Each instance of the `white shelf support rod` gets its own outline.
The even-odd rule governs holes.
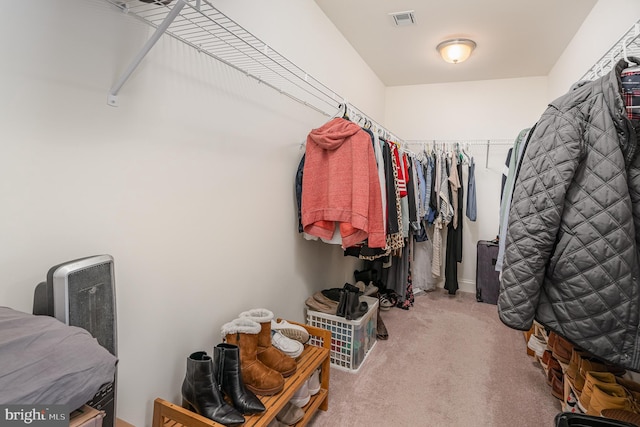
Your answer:
[[[151,37],[145,44],[139,53],[134,58],[125,71],[118,80],[111,88],[108,95],[108,105],[113,106],[118,106],[117,96],[123,86],[151,49],[172,23],[185,5],[185,0],[177,0],[176,4],[160,25],[156,29],[154,33]]]

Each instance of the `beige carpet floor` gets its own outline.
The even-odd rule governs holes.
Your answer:
[[[318,411],[310,423],[312,427],[337,426],[356,427],[360,426],[499,427],[554,427],[554,416],[561,411],[560,402],[552,396],[541,366],[526,354],[526,343],[522,332],[510,329],[500,322],[495,305],[475,302],[475,295],[460,292],[455,296],[449,296],[442,288],[433,292],[416,295],[415,306],[408,311],[394,308],[381,314],[389,332],[389,340],[378,341],[357,373],[347,372],[332,368],[330,374],[329,407],[328,412]]]

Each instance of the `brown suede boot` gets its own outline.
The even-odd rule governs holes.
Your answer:
[[[284,386],[284,378],[280,373],[266,366],[257,359],[258,345],[258,337],[261,329],[259,324],[247,318],[239,318],[222,326],[222,335],[227,343],[235,345],[239,347],[240,359],[242,378],[245,386],[254,393],[260,395],[272,395],[281,391]]]
[[[286,355],[279,350],[272,346],[271,337],[271,322],[274,317],[273,313],[266,309],[259,308],[247,311],[240,314],[240,318],[247,318],[260,324],[261,329],[258,338],[258,359],[267,366],[281,373],[284,378],[290,376],[297,370],[297,364],[294,359]]]

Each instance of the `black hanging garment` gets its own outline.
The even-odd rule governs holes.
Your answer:
[[[461,164],[452,164],[450,168],[455,168],[458,175],[457,195],[450,195],[456,197],[457,203],[456,211],[457,217],[457,224],[453,220],[448,224],[446,257],[445,264],[445,287],[450,295],[454,295],[459,288],[458,279],[458,268],[457,263],[462,261],[462,224],[463,218],[462,207],[462,203],[463,190],[461,176],[462,169]]]

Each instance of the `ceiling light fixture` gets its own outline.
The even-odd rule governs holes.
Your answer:
[[[456,64],[467,60],[477,45],[474,41],[467,39],[453,39],[444,41],[438,44],[436,48],[443,59],[447,62]]]

